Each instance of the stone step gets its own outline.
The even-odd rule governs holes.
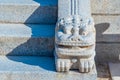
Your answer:
[[[57,0],[43,0],[45,1],[41,0],[0,0],[0,22],[3,23],[55,23],[56,21],[57,9],[56,5],[57,7]]]
[[[43,0],[45,1],[41,0],[0,0],[0,23],[48,23],[46,24],[51,23],[56,23],[57,17],[57,0]],[[91,0],[92,6],[91,4],[92,8],[92,14],[95,15],[120,15],[120,7],[119,9],[120,5],[119,6],[120,2],[119,0],[115,0],[113,3],[113,0]]]
[[[96,80],[97,78],[96,70],[94,69],[92,72],[88,73],[80,73],[76,71],[71,71],[68,73],[59,73],[55,71],[55,69],[54,58],[52,57],[46,57],[30,56],[18,56],[20,57],[16,56],[0,56],[0,64],[3,64],[1,65],[0,66],[0,79],[3,80]]]
[[[49,56],[53,55],[54,47],[54,33],[55,25],[50,25],[34,24],[0,24],[0,55],[45,55]]]
[[[109,15],[105,16],[101,15],[96,15],[98,16],[93,16],[94,18],[96,30],[97,36],[96,34],[97,40],[97,42],[112,42],[112,43],[116,42],[120,42],[120,21],[119,23],[120,19],[120,15],[114,16]]]
[[[6,55],[23,56],[27,55],[26,56],[34,55],[35,56],[39,55],[40,56],[53,56],[54,48],[54,37],[55,25],[51,25],[35,24],[0,24],[0,55]],[[97,37],[97,41],[96,52],[97,52],[96,59],[97,60],[101,62],[118,61],[119,61],[120,45],[120,43],[112,42],[112,43],[106,40],[106,42],[104,42],[100,41],[101,37]],[[109,40],[111,39],[112,41],[112,35],[109,39]],[[102,31],[98,29],[97,32]]]
[[[109,67],[112,80],[120,80],[120,63],[109,63]]]
[[[112,15],[120,15],[120,1],[118,0],[113,0],[115,1],[111,0],[91,0],[92,12],[94,14],[107,15],[105,14]]]

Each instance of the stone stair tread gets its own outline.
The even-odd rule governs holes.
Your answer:
[[[57,8],[57,0],[0,0],[0,23],[39,23],[37,24],[42,23],[50,23],[48,24],[54,23],[56,22]]]
[[[7,79],[12,80],[95,80],[95,79],[97,75],[96,76],[96,72],[94,69],[93,71],[89,73],[83,74],[80,73],[75,71],[71,71],[68,73],[57,73],[55,70],[54,58],[52,57],[48,57],[32,56],[0,56],[0,79],[3,80],[9,80]]]
[[[55,25],[53,25],[47,24],[49,25],[45,24],[0,24],[0,37],[20,37],[18,38],[23,37],[54,37],[54,35]]]
[[[43,0],[45,1],[41,0],[0,0],[0,4],[7,4],[5,5],[10,4],[8,5],[15,4],[13,5],[17,4],[18,6],[18,4],[27,5],[25,4],[30,5],[32,4],[35,5],[33,4],[38,5],[36,4],[40,5],[45,6],[51,5],[49,6],[56,5],[57,5],[57,0]]]
[[[26,55],[32,56],[30,55],[36,55],[34,56],[39,55],[51,56],[54,54],[52,54],[54,50],[54,39],[55,25],[49,24],[0,24],[0,55],[15,55],[13,56],[20,55],[21,56]]]
[[[120,63],[109,63],[109,67],[112,80],[120,80]]]
[[[50,57],[46,57],[32,56],[0,56],[0,64],[3,64],[1,65],[0,66],[0,72],[4,71],[11,72],[11,71],[14,72],[27,72],[27,71],[29,72],[33,71],[34,72],[38,72],[43,71],[43,73],[46,72],[50,72],[54,70],[55,70],[53,66],[54,66],[54,58]],[[49,65],[47,64],[50,63]]]

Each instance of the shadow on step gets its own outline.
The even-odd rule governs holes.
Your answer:
[[[33,24],[31,27],[31,24],[24,24],[27,25],[31,30],[31,34],[32,32],[31,38],[25,38],[27,37],[22,38],[23,40],[22,42],[17,37],[15,42],[14,40],[13,43],[17,43],[16,44],[12,46],[15,47],[13,46],[17,45],[19,46],[16,46],[16,48],[6,55],[8,59],[9,59],[16,62],[21,62],[25,64],[36,66],[40,66],[39,67],[49,71],[55,71],[55,67],[53,54],[54,48],[54,35],[53,33],[55,32],[50,33],[48,28],[46,32],[46,28],[45,28],[44,24],[42,25],[44,26],[39,26],[39,25],[40,24]],[[48,14],[52,14],[53,10],[49,10],[50,12],[43,13],[42,12],[44,8],[40,7],[38,7],[31,15],[26,21],[25,23],[40,23],[40,22],[42,23],[47,22],[51,23],[55,23],[55,22],[57,18],[55,17],[57,14],[57,12],[52,15],[52,16]],[[39,3],[39,4],[44,6],[45,5],[48,3],[52,5],[53,2],[57,2],[57,0],[33,0],[38,3]],[[48,7],[47,7],[45,11],[48,11],[46,10],[50,8]],[[45,16],[44,18],[43,14],[45,15],[46,13],[47,17]],[[38,16],[38,13],[40,13],[42,14],[39,14],[39,18]],[[50,19],[55,19],[53,20],[48,20]],[[38,26],[33,26],[35,25],[38,25]],[[38,19],[41,18],[43,19]],[[38,21],[41,20],[43,21]],[[42,30],[37,30],[40,29]],[[52,29],[54,29],[53,27]],[[52,33],[52,37],[51,35]],[[19,45],[17,44],[21,44]],[[39,28],[40,27],[42,28]]]
[[[35,30],[30,26],[28,27],[30,27],[32,31],[32,35],[30,36],[33,38],[26,40],[27,41],[21,43],[21,45],[19,45],[7,55],[5,55],[9,58],[8,59],[18,62],[22,62],[22,63],[31,65],[35,66],[39,66],[44,69],[52,71],[54,71],[54,68],[51,68],[55,66],[54,64],[54,60],[52,61],[50,61],[55,58],[51,57],[53,58],[51,60],[49,59],[45,58],[43,59],[38,57],[33,59],[32,56],[47,56],[45,55],[49,56],[53,56],[54,45],[54,38],[49,39],[47,38],[40,38],[38,39],[33,36],[37,34],[35,34],[37,29]],[[110,23],[99,23],[101,24],[97,24],[95,25],[97,32],[96,30],[97,34],[97,42],[101,44],[102,42],[102,44],[106,44],[107,45],[106,41],[111,41],[109,42],[115,41],[115,38],[119,36],[120,36],[120,34],[108,34],[110,33],[105,34],[103,33],[109,29]],[[109,61],[113,59],[113,60],[118,57],[119,57],[118,50],[117,54],[116,52],[114,57],[113,55],[115,50],[111,49],[113,47],[104,47],[104,46],[102,47],[98,45],[97,45],[96,49],[97,53],[97,59],[95,60],[102,61]],[[37,10],[41,8],[39,7],[26,21],[26,23],[30,22],[32,20],[36,20],[35,14],[37,14],[39,10]],[[25,58],[21,57],[13,58],[15,57],[10,57],[10,55],[14,55],[14,53],[17,57],[18,55],[21,56],[21,55],[28,56],[28,55],[32,57],[29,57]],[[44,5],[44,1],[42,0],[33,0],[39,3]],[[48,49],[52,50],[50,54],[45,51],[46,50]],[[41,20],[45,21],[44,20],[46,19],[46,21],[51,21],[47,19],[49,18],[45,18]],[[45,31],[44,29],[43,32]],[[25,54],[22,53],[24,52]],[[46,1],[48,0],[44,0]],[[43,12],[42,14],[44,14]],[[49,33],[48,31],[47,33]],[[52,13],[52,10],[51,11]],[[52,17],[51,18],[52,20]],[[36,22],[37,24],[37,21]],[[104,40],[105,39],[107,40]]]
[[[97,40],[96,49],[96,60],[99,62],[117,62],[115,61],[119,62],[120,60],[120,52],[119,54],[120,50],[119,51],[120,47],[120,42],[119,44],[120,40],[120,32],[116,29],[118,28],[113,28],[114,26],[109,23],[100,23],[95,25],[96,31],[96,40],[97,38],[96,42]]]
[[[55,66],[54,62],[55,64],[54,59],[53,57],[47,57],[33,56],[7,56],[7,58],[13,61],[22,63],[26,65],[26,63],[29,68],[30,66],[33,67],[31,66],[38,67],[39,67],[39,70],[51,71],[55,71]]]
[[[25,22],[25,23],[29,23],[27,24],[31,23],[35,24],[34,23],[40,24],[38,23],[47,24],[55,24],[57,20],[57,16],[56,18],[57,14],[57,6],[56,8],[57,4],[57,1],[59,0],[32,0],[35,2],[41,5],[29,16],[29,17]]]

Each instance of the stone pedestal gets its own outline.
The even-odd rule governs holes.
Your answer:
[[[58,0],[58,20],[56,25],[55,36],[55,54],[54,52],[55,58],[56,70],[59,72],[69,72],[69,70],[78,69],[80,73],[87,73],[92,72],[95,68],[95,63],[94,59],[96,52],[95,53],[96,35],[96,31],[94,25],[94,21],[91,15],[91,11],[90,0],[64,0]]]
[[[97,76],[95,67],[92,72],[86,73],[80,73],[77,71],[71,71],[67,73],[62,73],[56,72],[55,68],[54,59],[53,57],[41,57],[35,56],[37,57],[33,56],[10,56],[4,57],[6,56],[0,56],[0,64],[3,64],[0,67],[0,79],[3,80],[96,80]]]

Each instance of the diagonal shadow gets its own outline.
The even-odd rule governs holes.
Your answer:
[[[35,59],[32,61],[31,62],[30,57],[28,57],[28,58],[24,60],[23,58],[17,58],[11,57],[11,55],[22,56],[23,54],[23,52],[25,52],[24,56],[46,56],[46,55],[52,57],[53,57],[54,45],[54,31],[53,33],[52,36],[49,36],[50,37],[52,38],[48,38],[47,39],[48,35],[46,34],[52,34],[49,31],[46,33],[44,33],[46,29],[44,27],[39,30],[38,29],[39,26],[34,26],[37,25],[40,21],[44,26],[45,22],[49,22],[50,23],[55,24],[57,19],[56,14],[57,16],[57,12],[53,13],[53,10],[52,10],[49,12],[46,11],[50,9],[48,6],[45,11],[47,12],[43,13],[44,9],[45,8],[39,7],[30,15],[30,16],[26,21],[25,23],[30,23],[34,24],[32,22],[33,20],[35,24],[36,23],[33,27],[33,25],[25,24],[26,25],[30,28],[32,32],[31,32],[32,34],[30,39],[29,39],[25,42],[18,46],[7,55],[6,55],[8,59],[18,62],[22,62],[22,63],[36,66],[40,66],[42,68],[50,71],[54,71],[53,67],[52,69],[51,67],[55,65],[54,62],[54,60],[51,61],[43,59],[44,60],[40,59]],[[100,23],[95,25],[97,34],[97,41],[99,41],[99,37],[104,37],[119,36],[119,33],[118,35],[114,34],[103,34],[103,32],[107,30],[109,28],[110,24],[111,23]],[[33,0],[36,2],[40,4],[41,5],[45,5],[49,3],[50,3],[51,6],[53,4],[52,1],[57,3],[57,0]],[[96,50],[99,51],[99,47],[97,45]],[[53,14],[51,13],[55,14],[51,16],[48,14]],[[55,27],[55,26],[52,28],[53,32]],[[48,16],[43,16],[43,14],[46,15]],[[49,49],[47,52],[46,49],[47,49],[49,48]],[[37,39],[38,37],[42,37],[38,39]],[[40,16],[38,18],[37,14],[38,15]],[[101,55],[96,54],[99,56]],[[38,14],[39,12],[41,14]],[[41,35],[39,36],[36,35]],[[48,67],[46,66],[49,65]],[[51,20],[52,19],[54,20]],[[30,54],[32,55],[29,55]]]
[[[52,4],[57,3],[57,0],[32,0],[34,1],[38,4],[40,5],[29,17],[25,22],[25,25],[29,27],[31,29],[31,33],[32,33],[30,38],[25,42],[18,46],[16,48],[6,55],[8,59],[9,59],[16,62],[21,62],[25,64],[36,66],[40,66],[38,67],[45,69],[49,71],[55,71],[55,69],[54,58],[43,58],[46,57],[51,57],[53,56],[54,46],[54,32],[55,26],[53,26],[49,28],[45,26],[46,23],[44,22],[52,23],[48,25],[50,25],[55,24],[57,19],[56,14],[57,16],[57,12],[53,11],[55,9],[52,9],[48,6],[49,7],[43,7],[49,4],[50,5],[54,5]],[[39,23],[41,23],[41,26],[39,26]],[[28,56],[26,57],[21,57],[23,56]],[[26,23],[30,23],[31,24],[26,24]],[[36,58],[34,57],[35,55],[36,57]],[[57,8],[55,7],[56,10]],[[24,52],[25,54],[22,53]],[[41,56],[43,57],[38,57]],[[40,27],[42,28],[39,28]],[[15,56],[17,57],[14,57]]]

